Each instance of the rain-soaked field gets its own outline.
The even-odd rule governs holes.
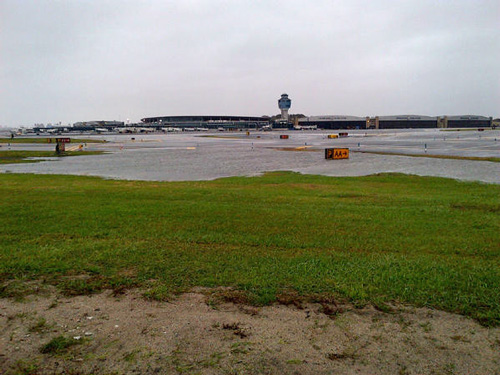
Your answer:
[[[111,152],[104,155],[66,158],[35,163],[1,166],[0,171],[37,173],[89,175],[120,179],[173,181],[180,180],[204,180],[230,176],[252,176],[267,171],[289,170],[309,174],[318,174],[332,176],[357,176],[385,172],[396,172],[420,175],[447,177],[463,180],[473,180],[500,184],[500,164],[488,161],[483,161],[406,156],[402,155],[434,155],[458,157],[500,157],[500,130],[443,131],[438,129],[411,130],[352,130],[346,138],[328,139],[328,134],[337,134],[339,131],[297,131],[249,132],[214,132],[210,133],[192,132],[161,134],[133,134],[121,135],[113,134],[94,136],[71,136],[83,138],[93,137],[110,141],[105,144],[84,144],[84,150],[103,150]],[[333,161],[324,159],[324,150],[328,147],[349,147],[350,159]],[[1,150],[52,150],[54,145],[43,144],[2,144]],[[280,139],[280,134],[288,134],[290,139]],[[393,153],[398,155],[375,154],[377,153]],[[70,148],[79,146],[73,143]]]
[[[500,200],[499,131],[350,131],[348,138],[328,139],[329,132],[277,132],[197,133],[74,136],[67,150],[102,151],[106,154],[53,158],[38,163],[5,164],[8,150],[54,152],[54,143],[0,143],[0,233],[0,374],[154,374],[158,373],[221,374],[498,374],[500,339]],[[348,160],[324,160],[324,148],[348,147],[351,152]],[[77,142],[75,138],[107,139],[106,143]],[[107,176],[103,179],[70,175]]]

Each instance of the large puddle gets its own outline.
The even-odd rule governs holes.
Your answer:
[[[473,180],[500,184],[500,164],[495,162],[411,157],[407,156],[381,155],[358,152],[367,151],[416,154],[493,157],[500,157],[500,131],[443,132],[438,130],[403,130],[399,131],[349,131],[349,138],[328,139],[326,135],[339,133],[334,131],[324,132],[252,132],[248,137],[243,133],[214,133],[208,134],[192,133],[136,135],[110,135],[101,137],[112,142],[105,144],[86,144],[89,150],[109,150],[109,154],[93,156],[70,157],[36,163],[0,165],[1,172],[88,175],[119,179],[171,181],[180,180],[204,180],[232,176],[252,176],[268,171],[287,170],[310,174],[319,174],[333,176],[358,176],[386,172],[396,172],[428,176],[448,177],[463,180]],[[325,147],[348,147],[351,151],[349,160],[324,160]],[[49,149],[49,145],[42,144],[25,147],[31,149]],[[289,139],[280,139],[280,134],[289,134]],[[22,149],[22,145],[12,145],[10,149]],[[297,147],[299,151],[282,151]]]

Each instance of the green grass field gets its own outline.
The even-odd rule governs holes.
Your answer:
[[[9,150],[7,151],[0,151],[0,164],[28,163],[43,161],[43,159],[27,159],[30,158],[37,158],[60,157],[74,156],[93,155],[97,155],[105,153],[101,151],[67,151],[58,155],[53,151],[35,151],[13,150]]]
[[[308,298],[314,301],[332,298],[360,305],[371,303],[381,308],[392,302],[426,306],[467,315],[486,325],[500,325],[500,186],[447,179],[388,174],[351,178],[338,178],[278,172],[250,178],[239,177],[199,182],[150,182],[106,180],[98,178],[68,176],[0,174],[0,264],[1,296],[12,296],[32,279],[56,285],[67,294],[89,293],[106,288],[146,287],[149,297],[159,298],[197,286],[213,288],[221,286],[231,287],[253,303],[264,304],[285,298]]]

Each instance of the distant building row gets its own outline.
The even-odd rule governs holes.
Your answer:
[[[485,127],[491,127],[493,121],[492,117],[477,116],[473,115],[451,116],[436,117],[413,115],[401,115],[397,116],[385,116],[367,117],[345,116],[314,116],[298,119],[298,125],[303,126],[316,126],[322,129],[394,129],[417,128],[454,128]]]
[[[299,118],[292,116],[293,120],[277,119],[273,121],[270,117],[264,116],[260,117],[244,116],[222,116],[210,115],[204,116],[193,115],[189,116],[164,116],[143,118],[139,124],[126,124],[120,121],[97,121],[77,122],[71,127],[57,127],[49,129],[35,126],[33,131],[40,132],[73,131],[91,131],[104,132],[117,130],[122,131],[129,129],[158,130],[198,130],[202,129],[223,130],[255,129],[282,128],[311,129],[315,128],[322,129],[395,129],[418,128],[478,128],[494,126],[492,118],[488,117],[471,115],[438,117],[411,115],[366,117],[346,116],[335,115],[331,116],[313,116]]]
[[[160,127],[202,127],[211,129],[224,128],[258,128],[271,125],[275,127],[316,127],[320,129],[393,129],[416,128],[453,128],[486,127],[492,127],[492,117],[488,117],[472,115],[433,117],[429,116],[409,115],[367,117],[345,116],[314,116],[299,118],[292,122],[283,119],[272,122],[269,117],[220,116],[166,116],[145,118],[141,120],[144,125]]]

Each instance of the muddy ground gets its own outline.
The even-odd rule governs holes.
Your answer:
[[[147,301],[137,289],[116,297],[107,292],[91,296],[63,297],[53,293],[43,296],[32,296],[21,302],[0,298],[0,373],[15,374],[301,374],[500,374],[500,328],[486,328],[466,317],[429,309],[397,306],[390,314],[370,307],[359,309],[349,306],[329,306],[314,304],[291,306],[277,305],[259,308],[231,303],[213,304],[204,293],[185,293],[168,302]]]

